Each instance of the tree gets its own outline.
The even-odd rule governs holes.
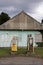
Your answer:
[[[0,15],[0,25],[9,20],[10,18],[7,13],[2,12]]]

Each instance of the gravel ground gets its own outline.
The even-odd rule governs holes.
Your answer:
[[[43,65],[43,59],[36,58],[30,57],[10,57],[8,58],[0,58],[0,65]]]

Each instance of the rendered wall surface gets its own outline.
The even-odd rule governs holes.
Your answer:
[[[36,31],[0,31],[0,47],[10,47],[12,43],[11,41],[14,36],[17,37],[17,45],[20,46],[27,46],[27,36],[31,34],[33,38],[33,42],[35,46],[35,34],[40,34],[40,32]],[[36,39],[36,41],[37,41],[37,40]]]

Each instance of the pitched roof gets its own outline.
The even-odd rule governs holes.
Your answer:
[[[33,18],[23,11],[21,12],[15,16],[11,19],[4,23],[5,24],[0,25],[0,29],[9,29],[12,30],[10,29],[19,30],[17,29],[22,30],[20,29],[25,30],[43,30],[43,28],[42,24],[37,21]]]

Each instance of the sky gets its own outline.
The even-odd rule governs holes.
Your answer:
[[[3,12],[7,13],[11,18],[19,13],[23,10],[29,15],[31,16],[38,21],[39,21],[40,23],[43,18],[43,0],[0,0],[0,13]]]

